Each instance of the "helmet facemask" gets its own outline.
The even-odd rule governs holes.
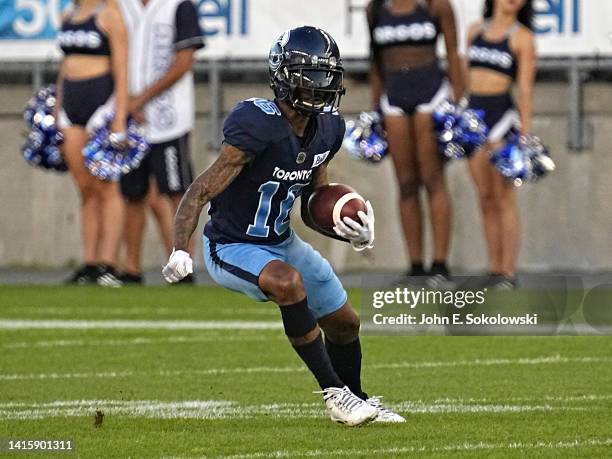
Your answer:
[[[274,88],[277,99],[287,102],[298,112],[308,115],[327,112],[334,112],[338,110],[341,98],[345,91],[343,80],[343,68],[317,67],[302,65],[282,66],[273,77],[276,81]]]
[[[343,83],[343,70],[327,68],[316,68],[301,66],[286,67],[289,76],[290,92],[290,101],[293,107],[300,112],[318,113],[327,112],[333,112],[337,110],[339,106],[340,100],[345,91]]]
[[[321,113],[337,111],[342,97],[345,92],[343,81],[343,70],[337,46],[331,37],[323,31],[309,27],[304,27],[285,32],[272,47],[269,58],[270,84],[274,91],[277,100],[285,102],[301,114],[308,116]],[[312,47],[302,34],[299,38],[300,30],[303,34],[307,28],[312,38]],[[291,41],[295,36],[297,43]]]

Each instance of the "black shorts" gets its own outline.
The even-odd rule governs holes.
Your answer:
[[[192,182],[193,176],[190,155],[190,137],[188,133],[180,138],[157,144],[152,144],[149,154],[145,157],[140,167],[123,176],[120,182],[122,194],[127,200],[138,201],[144,199],[149,191],[150,176],[154,176],[160,193],[166,195],[172,195],[183,194]]]
[[[105,104],[109,100],[113,93],[114,89],[114,81],[111,74],[106,74],[99,77],[83,80],[71,80],[65,79],[63,82],[63,101],[62,105],[64,120],[60,122],[60,127],[79,126],[86,126],[88,122],[97,110]]]
[[[505,93],[500,95],[490,95],[484,96],[475,94],[470,96],[469,107],[476,110],[483,110],[485,114],[484,118],[485,122],[490,129],[488,140],[492,143],[502,141],[511,133],[515,130],[520,127],[520,119],[511,94]]]
[[[436,63],[417,69],[390,72],[385,75],[385,93],[382,97],[380,103],[383,114],[390,116],[412,115],[416,113],[432,113],[438,105],[447,100],[450,95],[450,85]]]

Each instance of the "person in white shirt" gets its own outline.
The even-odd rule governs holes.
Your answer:
[[[183,194],[191,183],[193,178],[190,156],[190,133],[194,125],[194,85],[192,69],[195,52],[204,46],[204,40],[196,9],[192,0],[124,0],[121,5],[130,39],[130,58],[129,81],[130,96],[129,110],[133,117],[145,124],[146,139],[151,143],[151,150],[139,168],[124,176],[121,181],[121,189],[126,202],[125,240],[127,251],[124,273],[121,277],[124,283],[142,283],[140,262],[147,198],[160,229],[167,250],[171,245],[171,228],[172,220]]]

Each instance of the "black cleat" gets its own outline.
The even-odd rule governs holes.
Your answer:
[[[141,274],[133,274],[125,272],[124,272],[120,274],[116,277],[125,285],[141,285],[145,282],[143,282],[143,278]]]
[[[112,266],[102,264],[98,266],[98,275],[96,279],[96,283],[101,286],[115,288],[122,287],[123,285],[122,281],[118,278],[118,274]]]
[[[510,291],[514,290],[518,287],[518,283],[516,278],[512,278],[504,275],[494,274],[489,276],[488,286],[493,289],[500,291]]]
[[[449,271],[445,263],[441,262],[434,262],[428,274],[426,282],[427,286],[433,289],[442,290],[453,290],[457,288],[457,284],[453,281]]]
[[[70,278],[65,281],[65,284],[72,285],[95,285],[97,282],[98,270],[98,266],[94,265],[84,265],[74,273]]]

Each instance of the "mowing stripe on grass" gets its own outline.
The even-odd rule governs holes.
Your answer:
[[[417,454],[446,453],[472,451],[515,450],[539,450],[576,449],[592,447],[603,447],[612,445],[612,438],[596,439],[598,438],[586,439],[575,438],[577,439],[564,440],[549,442],[521,442],[499,443],[487,443],[483,442],[475,443],[464,442],[460,444],[429,447],[425,446],[400,447],[369,449],[343,449],[325,450],[291,451],[284,450],[221,456],[216,456],[215,459],[248,459],[271,458],[322,457],[346,456],[351,457],[361,456],[372,457],[382,455]]]
[[[281,330],[283,326],[281,321],[205,321],[183,320],[160,321],[144,320],[41,320],[19,319],[0,319],[0,329],[13,330],[38,329],[52,329],[56,330],[67,329],[87,330],[94,329],[130,329],[153,330],[277,330]]]
[[[110,400],[65,400],[43,403],[11,402],[0,405],[0,420],[29,420],[59,417],[79,417],[91,415],[97,410],[103,410],[107,416],[159,419],[203,419],[210,420],[233,419],[248,419],[260,416],[279,418],[318,418],[325,417],[323,402],[249,405],[240,405],[236,402],[217,400],[162,401],[154,400],[136,400],[132,401]],[[450,404],[435,404],[413,401],[405,401],[391,406],[401,412],[413,414],[465,414],[488,413],[502,414],[532,412],[575,411],[604,409],[594,406],[539,405],[514,405],[497,403],[488,405]]]
[[[0,381],[59,379],[104,378],[114,378],[134,376],[174,376],[240,374],[259,373],[289,373],[306,371],[305,367],[299,366],[275,367],[260,366],[256,367],[218,368],[161,371],[157,372],[148,372],[116,371],[81,373],[44,373],[32,374],[24,373],[0,374]],[[612,363],[612,358],[604,357],[565,357],[557,355],[532,358],[519,358],[513,359],[503,358],[481,359],[454,361],[433,361],[389,363],[364,365],[364,369],[384,370],[389,369],[420,369],[466,367],[476,367],[526,365],[573,364],[589,364],[598,363],[607,364]]]

